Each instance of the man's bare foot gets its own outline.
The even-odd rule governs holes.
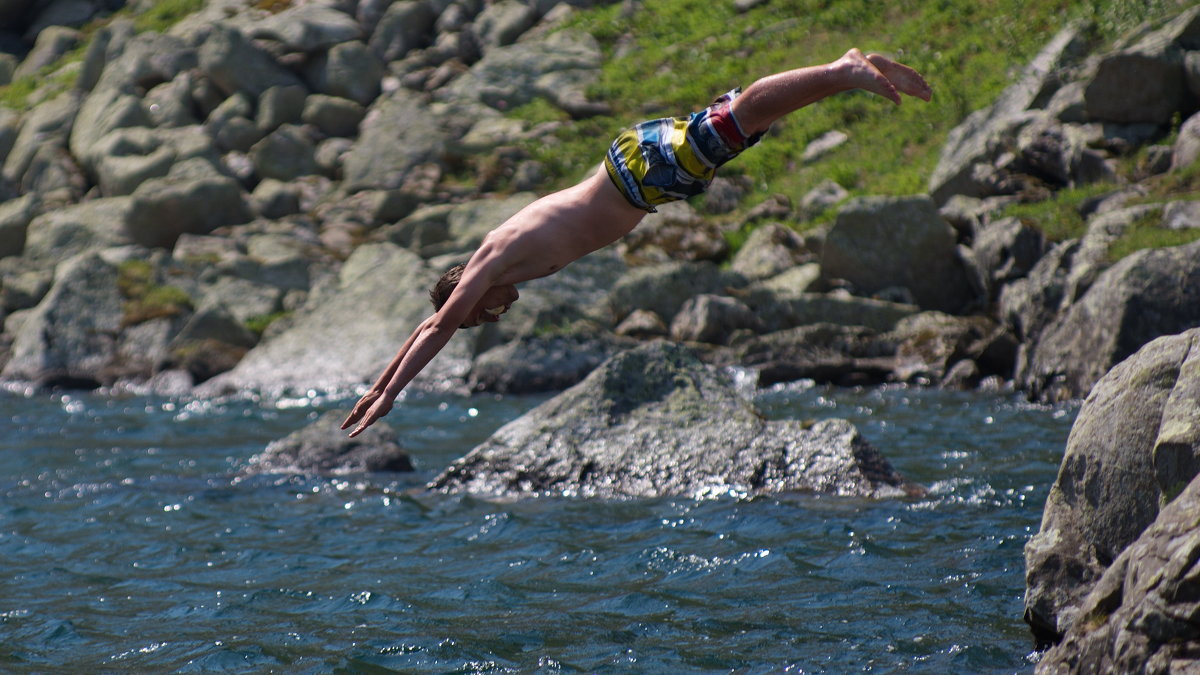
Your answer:
[[[930,86],[916,70],[878,54],[871,54],[865,57],[893,84],[896,89],[902,93],[913,96],[925,101],[930,101],[932,91]]]
[[[890,100],[897,104],[901,104],[901,98],[895,85],[870,61],[856,48],[852,48],[842,56],[838,63],[848,69],[849,75],[848,83],[854,88],[860,89],[874,93]]]

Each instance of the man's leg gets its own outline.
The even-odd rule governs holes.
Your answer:
[[[747,137],[766,131],[774,121],[791,112],[834,94],[855,89],[861,89],[880,95],[899,105],[901,93],[914,96],[929,101],[931,88],[915,70],[877,54],[865,55],[856,48],[850,50],[838,60],[827,64],[796,69],[768,76],[754,82],[732,103],[732,111]]]

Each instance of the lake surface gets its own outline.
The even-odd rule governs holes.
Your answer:
[[[447,464],[544,398],[413,394],[389,416],[418,467],[418,473],[335,478],[263,476],[238,481],[236,473],[254,453],[330,408],[350,408],[347,398],[207,401],[85,395],[0,395],[0,671],[381,673],[504,672],[798,673],[845,672],[1011,673],[1032,671],[1032,641],[1022,620],[1023,545],[1035,531],[1077,408],[1034,406],[1013,395],[893,388],[856,390],[791,385],[757,393],[756,404],[772,418],[846,417],[904,473],[932,489],[927,499],[876,501],[808,495],[605,501],[547,498],[504,503],[414,491]]]

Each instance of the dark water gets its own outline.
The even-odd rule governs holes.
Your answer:
[[[793,387],[759,393],[758,404],[772,418],[847,417],[907,475],[933,488],[926,500],[880,502],[799,495],[605,502],[550,498],[506,503],[412,492],[437,470],[541,399],[414,395],[389,416],[419,465],[419,474],[335,479],[261,477],[238,482],[231,477],[250,456],[326,408],[349,406],[345,399],[209,402],[72,395],[29,397],[0,394],[0,670],[15,672],[663,672],[853,672],[1008,673],[1031,671],[1031,643],[1022,620],[1023,544],[1038,527],[1043,500],[1056,470],[1075,409],[1034,407],[1011,396],[904,389],[846,390]]]

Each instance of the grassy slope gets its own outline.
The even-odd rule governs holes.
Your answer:
[[[1108,42],[1149,19],[1170,16],[1191,3],[1180,0],[901,0],[885,3],[856,0],[773,0],[740,15],[731,3],[694,0],[653,0],[640,3],[635,11],[623,12],[621,3],[583,12],[573,24],[596,35],[609,58],[593,95],[614,105],[614,114],[568,124],[551,147],[530,148],[549,165],[559,184],[566,185],[599,160],[607,140],[631,121],[693,110],[732,86],[744,86],[761,74],[837,59],[850,45],[891,55],[921,70],[936,90],[930,105],[909,98],[899,108],[871,95],[856,93],[831,98],[779,122],[762,145],[746,153],[722,171],[749,176],[758,194],[747,200],[751,205],[766,193],[781,192],[797,198],[825,178],[832,178],[856,194],[907,194],[924,192],[947,133],[972,111],[989,105],[1070,17],[1092,19],[1101,40]],[[849,133],[851,141],[815,164],[803,165],[800,158],[806,143],[835,128]],[[536,104],[514,113],[535,120],[557,117],[547,106]]]

